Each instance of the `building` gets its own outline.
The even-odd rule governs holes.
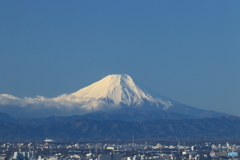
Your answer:
[[[116,154],[110,153],[112,154],[101,154],[98,156],[98,160],[121,160],[122,159],[122,155],[120,154]]]

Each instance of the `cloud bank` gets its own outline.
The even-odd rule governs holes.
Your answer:
[[[0,112],[8,113],[9,114],[13,116],[20,117],[46,117],[55,115],[56,116],[82,115],[90,112],[102,110],[107,111],[115,109],[117,109],[119,106],[111,104],[111,105],[108,104],[103,101],[94,99],[81,98],[65,94],[62,95],[54,98],[48,98],[41,96],[37,96],[33,98],[29,97],[19,98],[12,95],[6,94],[0,94]]]

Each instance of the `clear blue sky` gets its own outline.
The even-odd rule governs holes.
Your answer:
[[[199,108],[215,110],[240,116],[240,0],[225,0],[197,1],[187,0],[183,1],[177,0],[157,0],[145,1],[139,0],[103,1],[83,1],[41,0],[37,1],[27,0],[1,0],[0,5],[0,93],[6,93],[21,97],[33,97],[37,95],[48,97],[54,97],[64,93],[71,93],[110,74],[128,74],[133,78],[153,90],[176,101]]]

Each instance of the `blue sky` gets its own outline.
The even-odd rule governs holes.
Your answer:
[[[33,97],[37,95],[48,97],[54,97],[64,93],[71,93],[110,74],[129,74],[134,80],[138,81],[153,90],[174,100],[191,106],[234,114],[240,116],[240,77],[239,73],[240,65],[240,1],[229,0],[195,1],[188,0],[184,1],[174,0],[170,1],[156,0],[148,1],[136,0],[130,1],[126,0],[116,1],[73,1],[51,0],[35,1],[25,0],[21,1],[13,0],[9,1],[3,0],[0,4],[0,92],[22,97]]]

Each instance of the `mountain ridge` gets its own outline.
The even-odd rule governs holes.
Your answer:
[[[101,121],[110,120],[118,120],[128,122],[141,122],[155,120],[163,120],[170,119],[168,120],[195,119],[202,119],[206,118],[206,116],[199,116],[199,117],[172,112],[158,111],[148,110],[146,111],[140,110],[133,108],[121,108],[121,109],[114,111],[110,112],[98,111],[89,113],[82,115],[75,115],[62,117],[62,116],[38,117],[33,118],[29,118],[11,117],[10,115],[3,113],[0,112],[0,121],[6,122],[23,125],[36,126],[52,123],[66,122],[73,121],[80,119],[91,120]],[[214,114],[207,117],[218,117],[220,116],[214,116]],[[211,113],[206,112],[210,115]]]
[[[231,117],[206,118],[204,119],[194,119],[170,120],[166,119],[162,120],[152,120],[141,122],[128,122],[117,120],[108,120],[100,121],[83,119],[79,119],[74,121],[70,121],[56,122],[42,125],[38,126],[32,126],[16,124],[5,122],[0,121],[0,135],[3,140],[17,141],[24,140],[43,140],[47,137],[52,138],[58,141],[67,141],[72,140],[76,141],[81,140],[115,140],[113,139],[131,140],[133,134],[136,140],[144,139],[155,140],[153,139],[162,140],[198,140],[209,139],[213,140],[226,139],[240,139],[240,132],[239,128],[240,122],[240,117]]]
[[[204,114],[206,115],[205,117],[217,116],[225,116],[229,114],[227,114],[214,111],[209,111],[212,113],[207,114],[208,110],[200,109],[182,104],[169,99],[159,94],[150,92],[146,89],[138,86],[129,75],[125,74],[121,75],[116,74],[112,74],[105,77],[100,80],[73,93],[69,94],[63,94],[57,97],[51,98],[46,98],[42,96],[38,96],[34,98],[26,97],[22,99],[11,95],[5,94],[0,94],[0,111],[15,116],[28,117],[26,116],[39,117],[60,116],[82,115],[96,111],[102,111],[106,112],[117,111],[122,108],[133,108],[144,111],[151,110],[155,111],[160,112],[164,111],[169,113],[172,112],[183,114],[190,116],[199,117],[201,114],[204,119]]]

